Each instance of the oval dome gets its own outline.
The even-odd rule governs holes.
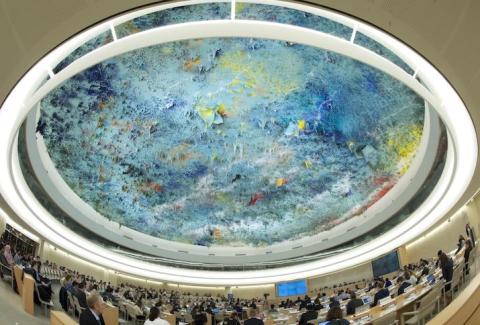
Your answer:
[[[322,49],[280,41],[245,38],[210,38],[173,42],[135,50],[101,63],[75,76],[50,93],[41,103],[41,116],[37,129],[43,136],[50,156],[60,174],[76,194],[106,218],[143,233],[164,239],[202,246],[263,246],[316,234],[359,216],[384,196],[407,170],[420,143],[423,128],[425,108],[423,99],[394,78],[358,61]]]

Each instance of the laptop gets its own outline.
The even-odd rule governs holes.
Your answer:
[[[366,296],[362,297],[362,300],[363,304],[367,304],[368,305],[372,303],[373,303],[373,298],[370,296]]]

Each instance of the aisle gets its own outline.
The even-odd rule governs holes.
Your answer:
[[[49,325],[50,323],[49,321],[38,308],[36,311],[36,317],[33,317],[25,312],[22,307],[22,304],[20,296],[16,294],[10,286],[8,282],[0,280],[0,323],[3,325]]]

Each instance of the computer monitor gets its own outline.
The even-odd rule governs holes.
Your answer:
[[[363,296],[362,299],[363,304],[369,304],[373,303],[373,298],[370,296]]]
[[[434,284],[436,280],[435,279],[434,275],[432,274],[431,274],[427,276],[427,280],[429,283],[430,284]]]

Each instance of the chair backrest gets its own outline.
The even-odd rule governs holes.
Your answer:
[[[433,314],[436,310],[437,309],[437,305],[436,301],[432,301],[429,303],[425,304],[418,309],[418,313],[417,316],[420,321],[425,319],[429,316]]]
[[[193,322],[193,318],[191,314],[192,313],[185,313],[184,318],[185,318],[185,322],[188,323],[189,323]]]
[[[41,304],[47,304],[50,302],[44,301],[41,297],[41,296],[39,292],[37,283],[34,280],[34,291],[37,296],[37,297]]]
[[[136,320],[137,318],[137,314],[132,305],[128,304],[125,304],[128,315],[133,319]]]
[[[452,277],[452,282],[453,286],[456,286],[461,280],[461,279],[463,272],[463,263],[462,263],[455,269],[454,269]]]
[[[78,298],[74,295],[72,295],[74,303],[74,305],[76,309],[80,314],[85,308],[82,308],[80,305]]]
[[[372,325],[388,325],[395,324],[396,318],[396,314],[393,310],[393,312],[388,313],[385,315],[373,321],[372,320]]]
[[[67,296],[69,308],[75,309],[75,306],[72,294],[70,293],[72,292],[67,291]]]
[[[437,301],[440,298],[441,294],[442,284],[441,282],[437,282],[426,295],[419,300],[419,304],[420,308],[428,304],[433,301]]]

